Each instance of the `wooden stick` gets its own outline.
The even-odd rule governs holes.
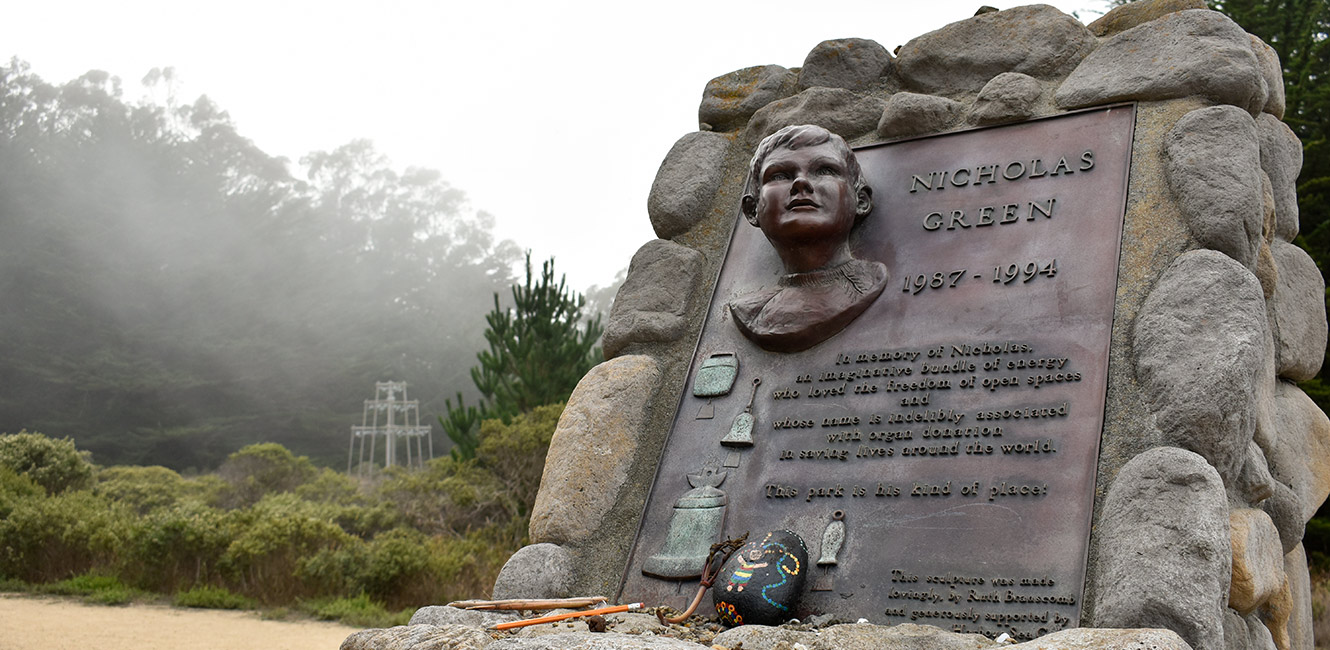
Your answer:
[[[601,596],[589,597],[566,598],[556,599],[516,599],[494,600],[468,600],[449,602],[448,606],[465,609],[476,610],[543,610],[565,608],[576,608],[587,607],[600,603],[607,602],[608,598]]]
[[[589,610],[554,614],[536,618],[501,623],[493,627],[497,630],[504,630],[551,622],[555,622],[572,618],[624,612],[641,609],[645,606],[641,602],[624,605],[618,605]]]

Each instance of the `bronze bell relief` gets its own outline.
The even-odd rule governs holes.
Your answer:
[[[645,560],[641,573],[658,578],[681,580],[701,577],[711,547],[722,531],[727,500],[725,492],[719,489],[727,474],[708,467],[699,474],[688,474],[688,482],[692,489],[683,494],[676,502],[665,541],[660,551]]]

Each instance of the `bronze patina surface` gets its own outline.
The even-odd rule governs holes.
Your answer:
[[[886,265],[886,289],[854,320],[802,350],[766,350],[736,325],[731,305],[791,273],[789,261],[759,229],[740,222],[735,229],[696,352],[688,386],[704,361],[720,351],[736,353],[741,387],[761,379],[752,407],[752,446],[724,446],[720,443],[749,404],[748,389],[714,398],[714,419],[696,418],[704,398],[682,395],[619,598],[684,608],[697,583],[646,576],[642,565],[666,546],[677,499],[690,489],[688,475],[724,467],[726,501],[723,530],[696,546],[788,527],[807,541],[811,557],[835,559],[811,567],[797,617],[823,613],[881,623],[923,622],[958,631],[1011,634],[1020,640],[1077,624],[1081,605],[1099,438],[1103,425],[1108,356],[1134,114],[1129,105],[859,149],[856,155],[872,192],[873,210],[859,222],[849,240],[852,260]]]

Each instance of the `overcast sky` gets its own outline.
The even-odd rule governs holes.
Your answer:
[[[820,40],[850,37],[874,39],[890,50],[914,37],[972,15],[982,3],[972,0],[796,2],[669,1],[660,3],[600,2],[284,1],[53,1],[45,3],[0,0],[0,55],[26,60],[47,82],[60,83],[96,68],[123,78],[127,100],[142,95],[137,83],[152,67],[175,67],[183,101],[205,94],[229,112],[240,132],[266,151],[295,161],[310,151],[332,149],[356,138],[368,138],[399,167],[422,166],[439,169],[450,184],[467,192],[473,207],[495,215],[498,233],[543,258],[553,255],[574,288],[608,284],[640,245],[654,237],[646,213],[646,198],[658,165],[676,139],[697,127],[697,107],[706,81],[738,68],[771,63],[795,68]],[[1055,0],[1048,3],[1089,23],[1104,11],[1106,0]],[[988,1],[1003,10],[1023,3]]]

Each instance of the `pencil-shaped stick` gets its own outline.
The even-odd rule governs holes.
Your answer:
[[[497,630],[504,630],[551,622],[555,622],[572,618],[617,613],[641,609],[645,606],[641,602],[624,605],[619,605],[587,610],[548,615],[537,618],[506,622],[493,627]]]

